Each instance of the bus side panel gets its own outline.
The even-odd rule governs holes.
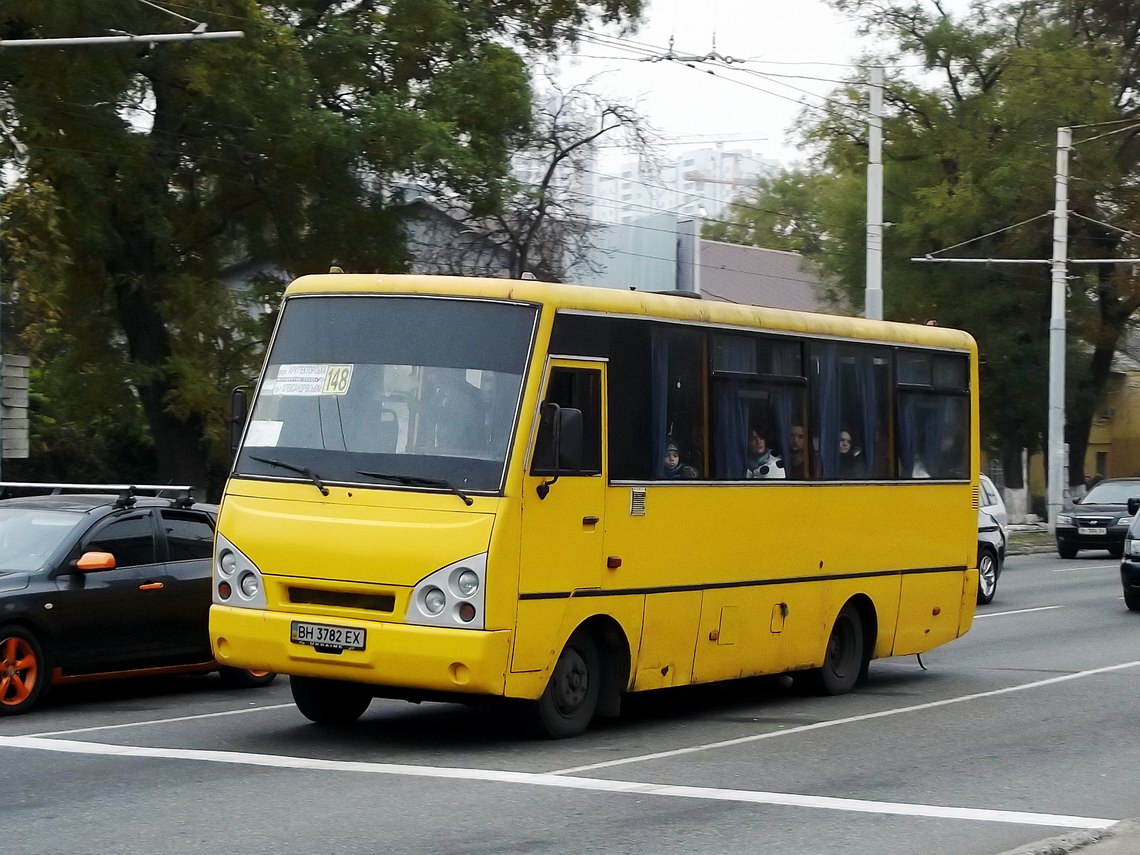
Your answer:
[[[548,669],[555,654],[555,645],[559,641],[557,634],[564,621],[569,600],[565,598],[520,600],[517,607],[517,616],[510,667],[513,672],[542,671]]]
[[[533,676],[508,680],[508,694],[514,697],[537,698],[544,690],[550,674],[565,644],[578,628],[593,618],[600,616],[617,623],[629,649],[630,665],[638,660],[638,645],[642,629],[643,597],[626,595],[612,597],[584,596],[554,600],[524,600],[519,602],[518,629],[515,634],[515,650],[512,662],[512,677],[523,671]],[[621,684],[626,687],[630,681],[627,673]]]
[[[898,619],[893,652],[895,656],[911,654],[925,651],[954,639],[959,635],[960,615],[963,608],[962,595],[963,577],[970,577],[966,571],[949,571],[938,573],[909,574],[903,577]]]
[[[636,659],[634,691],[686,685],[692,681],[694,653],[694,640],[697,635],[702,593],[698,591],[654,593],[646,596],[640,648]]]

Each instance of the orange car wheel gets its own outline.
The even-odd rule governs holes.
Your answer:
[[[0,627],[0,715],[14,715],[23,713],[31,709],[46,689],[49,674],[41,645],[31,633],[21,627]]]

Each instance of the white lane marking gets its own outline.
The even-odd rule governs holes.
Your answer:
[[[364,773],[538,786],[573,790],[673,797],[893,815],[1083,829],[1103,829],[1115,824],[1118,820],[1102,818],[838,798],[798,794],[670,785],[521,772],[330,760],[289,756],[191,749],[155,748],[30,737],[0,737],[0,747],[29,749],[90,755],[196,761],[318,771]]]
[[[1051,606],[1031,608],[993,613],[975,614],[975,620],[984,618],[1017,614],[1021,614],[1035,612],[1058,609],[1063,607],[1056,605]]]
[[[29,734],[30,737],[43,737],[74,734],[106,730],[154,725],[235,715],[294,707],[294,703],[284,703],[211,713],[192,715],[163,719],[132,722],[117,724]]]
[[[1050,568],[1051,572],[1067,572],[1090,569],[1119,568],[1120,564],[1118,561],[1114,563],[1090,565],[1082,565],[1054,568]]]
[[[554,775],[572,774],[620,765],[675,757],[693,753],[751,743],[763,740],[801,734],[810,731],[947,706],[990,697],[994,697],[1060,683],[1095,675],[1140,666],[1140,659],[1126,663],[1078,672],[1019,685],[909,706],[890,709],[839,719],[829,720],[806,725],[678,749],[612,760],[552,771],[547,774]]]

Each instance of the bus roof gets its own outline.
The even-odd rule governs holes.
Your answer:
[[[522,301],[564,310],[683,321],[857,339],[977,351],[973,337],[964,331],[933,326],[870,320],[854,317],[796,311],[685,298],[670,294],[522,280],[435,275],[334,273],[302,276],[287,287],[286,297],[307,294],[383,294],[440,295]]]

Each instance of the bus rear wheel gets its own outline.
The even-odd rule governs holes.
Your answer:
[[[865,663],[863,620],[858,609],[853,603],[847,603],[838,614],[829,637],[822,666],[807,673],[812,687],[819,694],[834,695],[845,694],[852,690],[859,678]]]
[[[372,694],[361,685],[339,681],[305,677],[290,676],[290,688],[295,703],[302,715],[317,724],[330,725],[341,725],[354,723],[365,712],[372,700]]]
[[[600,655],[593,636],[585,632],[578,632],[570,638],[560,655],[543,694],[532,704],[531,713],[533,728],[539,736],[554,739],[571,737],[583,733],[591,722],[597,709],[602,677]]]

